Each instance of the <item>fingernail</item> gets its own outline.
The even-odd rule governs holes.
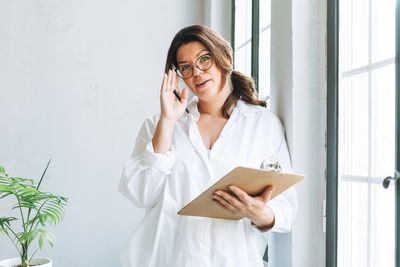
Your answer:
[[[230,191],[231,190],[234,190],[236,188],[233,186],[229,186]]]

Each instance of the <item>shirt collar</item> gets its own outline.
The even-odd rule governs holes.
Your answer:
[[[187,107],[188,111],[189,109],[189,113],[188,113],[185,112],[180,119],[181,120],[186,120],[190,118],[197,122],[200,116],[200,114],[197,107],[198,99],[196,96],[193,96],[189,101]]]
[[[197,122],[200,116],[197,105],[198,101],[199,101],[197,96],[193,96],[189,102],[187,106],[187,108],[189,111],[189,113],[184,113],[180,119],[181,120],[186,120],[190,118]],[[240,98],[237,102],[236,106],[235,106],[232,111],[232,115],[237,109],[237,112],[241,115],[246,117],[251,114],[255,112],[259,111],[259,109],[253,107],[255,106],[246,103],[241,99]]]
[[[245,116],[246,117],[253,113],[258,111],[258,109],[257,108],[253,108],[256,106],[249,104],[248,104],[241,99],[240,98],[237,102],[235,109],[237,109],[241,115]]]

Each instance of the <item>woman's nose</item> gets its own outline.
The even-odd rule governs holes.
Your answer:
[[[205,71],[201,70],[195,66],[194,67],[193,72],[193,76],[196,76],[200,74],[203,74],[204,72]]]

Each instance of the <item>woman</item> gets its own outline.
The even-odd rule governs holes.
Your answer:
[[[290,161],[284,136],[284,130],[278,118],[265,108],[266,103],[257,99],[252,79],[236,71],[232,71],[233,59],[231,47],[219,34],[206,26],[194,25],[183,29],[176,34],[169,48],[160,95],[161,113],[145,121],[138,135],[132,158],[124,164],[119,190],[137,206],[148,210],[123,251],[122,260],[124,266],[229,266],[252,267],[263,266],[262,259],[266,244],[265,240],[267,231],[286,232],[291,231],[291,224],[297,208],[295,191],[291,189],[269,201],[273,187],[268,187],[260,196],[252,197],[233,184],[230,188],[231,192],[217,191],[213,196],[214,204],[244,218],[240,220],[228,220],[176,215],[178,211],[214,183],[237,166],[259,167],[262,161],[272,156],[276,157],[285,171],[290,171]],[[183,89],[180,102],[173,93],[178,87],[180,77],[195,96],[188,104],[188,88]]]

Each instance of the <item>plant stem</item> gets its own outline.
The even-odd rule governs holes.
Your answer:
[[[51,161],[51,160],[50,158],[47,164],[43,173],[42,174],[38,184],[36,188],[36,190],[38,190],[44,177],[47,170]],[[31,208],[29,208],[28,211],[27,222],[29,222],[30,215],[31,211]]]
[[[41,205],[37,212],[35,217],[38,215],[43,206],[49,199],[46,199]],[[31,224],[31,227],[29,231],[32,231],[33,224]],[[37,226],[39,222],[39,220],[35,227],[34,229],[36,229]]]
[[[26,244],[27,246],[27,241],[25,241],[22,245],[22,256],[21,258],[23,267],[24,266],[26,266],[28,251],[27,247]]]
[[[4,231],[9,238],[12,242],[16,248],[18,252],[20,255],[21,256],[22,256],[21,252],[18,247],[14,241],[8,233],[7,231]],[[6,225],[9,230],[15,235],[19,242],[19,238],[17,236],[8,225]]]
[[[10,226],[6,225],[9,230],[13,233],[15,237],[18,241],[20,243],[21,243],[20,239],[19,239],[17,234],[12,230]]]
[[[31,261],[33,257],[39,249],[36,249],[36,250],[32,255],[29,260],[29,263]]]
[[[11,183],[13,191],[14,194],[17,200],[21,216],[22,224],[24,231],[25,233],[26,231],[26,223],[25,223],[23,214],[19,198],[14,186],[14,183]]]
[[[49,160],[41,177],[37,187],[36,189],[38,190],[40,186],[46,172],[51,161],[51,159],[49,159]]]

